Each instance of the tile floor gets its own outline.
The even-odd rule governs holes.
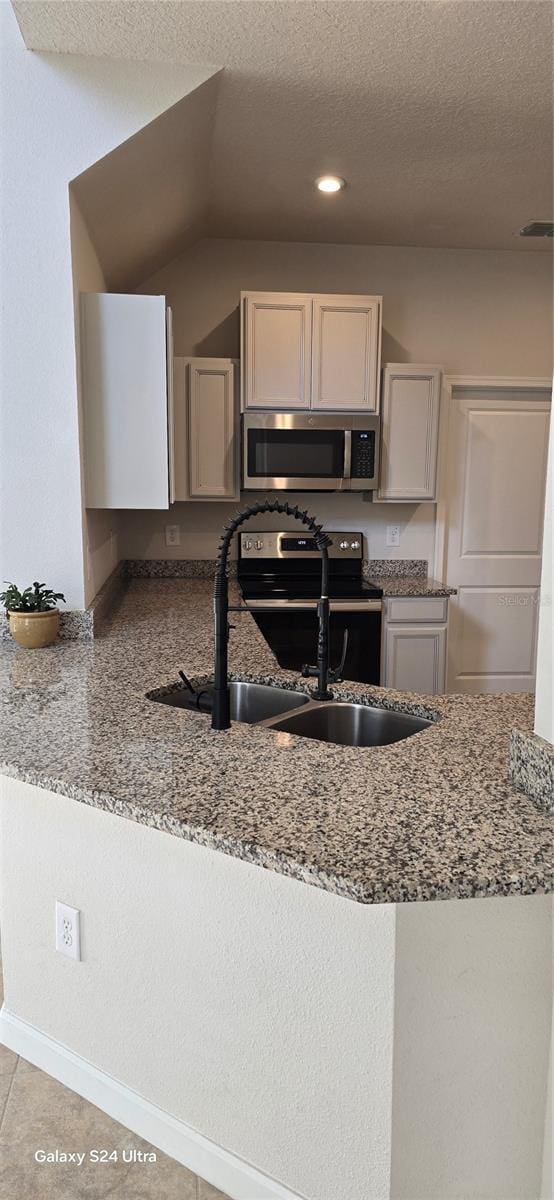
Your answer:
[[[0,1200],[103,1200],[108,1197],[112,1200],[228,1200],[230,1199],[158,1150],[156,1163],[138,1163],[110,1162],[78,1166],[70,1164],[38,1164],[34,1159],[35,1149],[54,1149],[87,1152],[91,1149],[105,1149],[121,1151],[126,1148],[152,1152],[151,1146],[52,1078],[0,1045]],[[2,988],[0,967],[0,1002]]]

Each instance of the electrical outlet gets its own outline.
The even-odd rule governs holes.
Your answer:
[[[56,900],[56,937],[55,942],[56,950],[67,956],[80,961],[80,911]]]
[[[180,526],[176,524],[177,525],[167,525],[165,528],[165,538],[166,546],[176,546],[180,545]]]
[[[400,543],[400,526],[396,525],[387,525],[386,530],[386,547],[398,547]]]

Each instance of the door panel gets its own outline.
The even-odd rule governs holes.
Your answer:
[[[234,371],[232,362],[213,359],[197,359],[189,362],[189,483],[190,497],[194,499],[232,499],[237,496],[234,379]]]
[[[547,422],[544,411],[514,411],[503,407],[495,410],[471,409],[467,411],[467,438],[461,538],[462,557],[480,555],[495,559],[502,555],[540,556],[541,550],[547,446]]]
[[[380,329],[380,301],[377,297],[330,296],[313,299],[313,340],[312,409],[378,411],[378,388]]]
[[[539,605],[539,588],[461,587],[458,594],[458,655],[462,665],[458,678],[463,682],[463,691],[528,691],[533,689]]]
[[[441,368],[389,363],[384,370],[382,412],[382,429],[379,502],[436,501],[437,464],[441,379]]]
[[[444,693],[447,626],[421,626],[386,626],[385,647],[386,666],[384,686],[402,690],[426,694]]]
[[[451,692],[532,691],[534,680],[549,414],[549,396],[543,391],[456,388],[453,392],[450,415],[447,481],[446,581],[459,590],[451,603],[451,635],[449,639],[448,685]]]
[[[164,296],[100,293],[81,293],[81,331],[85,464],[85,494],[87,507],[115,509],[167,509],[169,505],[166,305]]]
[[[244,408],[293,409],[308,408],[310,403],[311,319],[311,298],[303,295],[289,295],[285,298],[269,294],[247,297],[244,302],[246,306],[246,360],[244,368]]]

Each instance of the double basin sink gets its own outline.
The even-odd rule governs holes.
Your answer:
[[[313,701],[309,695],[274,686],[237,681],[229,683],[231,719],[242,723],[255,724],[273,731],[281,731],[325,742],[358,747],[381,746],[397,742],[428,728],[433,722],[402,712],[343,701]],[[200,693],[199,699],[184,688],[166,692],[149,693],[147,698],[172,706],[209,714],[211,706],[210,687]]]

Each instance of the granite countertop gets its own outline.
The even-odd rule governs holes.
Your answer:
[[[510,729],[532,729],[532,697],[519,695],[423,697],[355,684],[336,686],[336,694],[442,719],[421,734],[387,747],[359,749],[327,744],[240,724],[223,733],[212,733],[208,717],[148,701],[145,692],[175,682],[179,667],[198,677],[210,672],[212,651],[211,582],[199,579],[130,580],[102,636],[90,642],[62,641],[43,651],[24,651],[7,642],[0,649],[0,772],[238,857],[360,902],[373,903],[543,892],[552,888],[552,823],[527,796],[514,790],[508,782],[507,763]],[[308,682],[279,669],[250,614],[233,614],[229,661],[236,677],[279,681],[308,690]]]
[[[383,589],[383,597],[447,597],[456,594],[456,589],[440,583],[429,577],[405,576],[385,576],[381,575],[372,580],[370,572],[367,579]]]

